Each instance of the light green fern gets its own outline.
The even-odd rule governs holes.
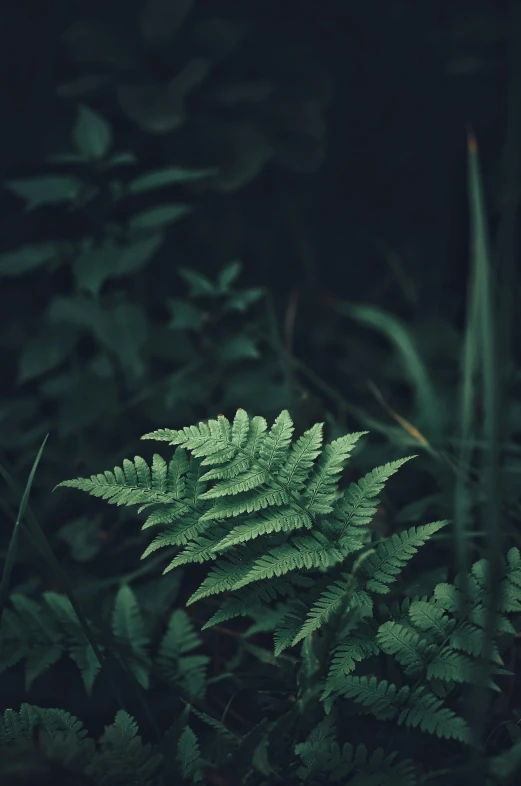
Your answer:
[[[163,441],[178,447],[169,463],[156,454],[150,467],[141,457],[124,461],[123,467],[84,479],[64,481],[60,486],[77,488],[117,505],[139,505],[148,515],[143,528],[154,526],[161,528],[143,556],[168,545],[178,550],[166,570],[190,563],[212,564],[207,576],[187,604],[214,595],[230,594],[208,625],[245,614],[277,596],[295,597],[295,582],[340,566],[346,570],[315,599],[311,591],[308,607],[300,607],[301,622],[289,640],[285,619],[275,633],[278,652],[283,631],[285,647],[295,644],[324,623],[352,588],[351,607],[371,604],[368,592],[385,592],[421,544],[446,522],[413,528],[379,549],[367,562],[365,585],[352,586],[350,570],[356,556],[370,545],[367,525],[376,511],[378,496],[387,480],[408,458],[377,468],[339,494],[338,483],[346,462],[364,432],[342,436],[322,448],[322,424],[316,424],[292,444],[293,424],[288,412],[283,410],[269,430],[263,417],[250,417],[240,408],[231,424],[222,414],[215,420],[178,430],[160,429],[143,437]]]

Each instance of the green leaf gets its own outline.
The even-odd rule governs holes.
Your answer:
[[[177,298],[170,298],[168,302],[168,306],[171,312],[172,317],[167,327],[172,330],[193,330],[200,331],[203,324],[203,316],[201,311],[191,303]]]
[[[87,160],[99,160],[104,158],[107,154],[112,145],[112,131],[108,122],[99,114],[86,106],[83,105],[79,107],[77,120],[73,130],[73,138],[75,146],[79,153]]]
[[[59,204],[66,202],[71,202],[78,198],[81,191],[84,187],[84,183],[74,176],[62,175],[50,176],[44,176],[4,181],[4,186],[27,202],[26,210],[31,210],[42,205]]]
[[[176,221],[188,214],[192,209],[189,205],[178,203],[170,203],[152,208],[136,215],[130,220],[129,224],[130,230],[157,229]]]
[[[218,350],[218,356],[221,361],[228,363],[245,359],[256,359],[261,356],[254,340],[245,335],[238,335],[229,339],[221,344]]]
[[[109,158],[107,163],[111,167],[126,165],[134,165],[138,162],[133,153],[129,152],[122,152],[114,155]]]
[[[263,297],[265,293],[265,289],[261,287],[253,287],[237,292],[235,292],[226,299],[224,306],[225,310],[234,311],[245,312],[251,304]]]
[[[140,269],[152,259],[163,241],[163,235],[157,234],[134,242],[126,246],[121,246],[109,239],[100,246],[96,247],[91,244],[87,244],[74,263],[73,270],[78,287],[92,294],[97,296],[104,282],[110,278],[125,276],[135,272]]]
[[[190,297],[196,297],[204,295],[211,295],[213,296],[217,294],[216,289],[213,283],[203,275],[187,268],[179,268],[178,273],[190,287]]]
[[[150,172],[141,176],[130,182],[128,188],[129,194],[134,194],[146,192],[154,189],[169,185],[176,185],[188,183],[203,179],[207,177],[215,175],[217,170],[213,169],[193,170],[186,169],[179,167],[172,167]]]
[[[227,293],[231,285],[240,274],[242,267],[242,263],[239,261],[234,261],[226,266],[219,274],[218,279],[218,285],[221,293]]]
[[[140,306],[128,303],[122,303],[110,309],[102,307],[101,303],[82,297],[56,297],[49,311],[49,319],[53,322],[65,322],[87,330],[107,349],[116,354],[125,371],[139,376],[144,370],[141,351],[148,337],[148,324],[144,310]]]
[[[18,382],[22,383],[35,378],[58,366],[66,359],[75,343],[74,333],[70,331],[65,331],[50,325],[41,333],[28,340],[24,346],[19,365]]]
[[[54,243],[43,243],[45,244],[23,246],[15,251],[0,254],[0,275],[7,276],[16,276],[36,269],[44,265],[58,254],[59,247]]]

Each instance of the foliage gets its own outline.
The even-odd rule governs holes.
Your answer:
[[[286,781],[320,783],[349,777],[349,783],[419,783],[416,761],[407,758],[407,739],[391,732],[388,743],[369,754],[366,746],[371,727],[363,722],[372,716],[382,729],[409,729],[478,749],[482,746],[460,709],[466,686],[499,690],[495,679],[508,674],[500,650],[517,633],[508,616],[521,610],[521,557],[517,548],[511,548],[503,565],[495,639],[490,650],[485,640],[491,589],[489,565],[485,559],[474,564],[465,584],[459,575],[453,583],[440,582],[429,596],[393,600],[393,588],[417,551],[445,522],[433,522],[375,540],[369,529],[384,484],[408,459],[380,466],[339,492],[338,483],[346,462],[364,433],[347,434],[322,447],[322,424],[316,424],[292,444],[293,424],[287,411],[282,412],[269,430],[264,417],[251,418],[240,408],[231,424],[224,416],[181,429],[160,429],[144,436],[177,446],[169,462],[156,454],[150,465],[140,456],[102,474],[62,482],[59,486],[77,488],[117,506],[137,505],[148,514],[144,526],[160,530],[142,556],[168,546],[178,552],[164,572],[185,565],[210,564],[210,572],[187,601],[187,606],[216,595],[224,601],[202,628],[207,629],[239,616],[252,616],[258,631],[273,632],[273,655],[249,644],[246,630],[243,646],[263,662],[289,670],[292,700],[282,711],[267,711],[263,725],[250,731],[255,736],[254,756],[243,777],[259,784],[270,772]],[[143,687],[148,687],[146,627],[131,589],[122,587],[115,601],[111,634],[127,648],[123,657]],[[36,615],[55,646],[32,651],[41,671],[60,657],[64,649],[59,627],[71,622],[71,609],[53,594],[44,597],[51,615]],[[19,616],[29,613],[34,618],[37,607],[15,595],[11,600]],[[7,631],[14,645],[21,629],[11,611]],[[361,715],[354,739],[345,736],[346,720]],[[167,631],[158,655],[173,658]],[[300,659],[290,655],[300,643]],[[77,627],[73,639],[83,639]],[[35,625],[25,623],[34,636]]]

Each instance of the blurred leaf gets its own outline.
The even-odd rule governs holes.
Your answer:
[[[75,336],[70,330],[66,332],[51,325],[44,328],[41,333],[31,338],[25,343],[19,363],[18,383],[23,383],[35,378],[60,365],[68,356],[75,343]]]
[[[243,187],[256,178],[272,158],[274,151],[273,143],[267,131],[251,120],[230,120],[224,121],[213,119],[211,123],[207,122],[200,130],[202,144],[207,148],[209,156],[218,163],[218,173],[196,187],[202,190],[210,189],[230,194]]]
[[[49,311],[49,319],[54,322],[65,322],[87,330],[95,336],[100,343],[115,354],[126,371],[139,376],[144,370],[141,351],[148,337],[148,324],[144,310],[138,305],[123,303],[111,308],[103,308],[100,302],[78,296],[76,297],[59,297],[55,298]]]
[[[15,251],[0,254],[0,275],[7,276],[16,276],[36,269],[46,263],[57,255],[59,248],[56,243],[43,243],[45,244],[23,246]]]
[[[97,296],[103,283],[110,278],[128,275],[137,271],[153,258],[163,241],[163,235],[156,234],[144,239],[135,241],[128,246],[121,246],[110,240],[105,241],[103,245],[99,246],[87,245],[76,259],[73,266],[74,274],[78,287]]]
[[[80,328],[89,328],[95,330],[96,324],[102,325],[104,314],[101,305],[96,301],[79,296],[75,297],[58,296],[54,298],[48,312],[48,317],[51,322],[64,322],[75,325]]]
[[[246,311],[249,306],[265,295],[265,289],[261,287],[253,287],[231,294],[226,300],[224,307],[225,310],[230,310],[242,312]]]
[[[221,361],[226,363],[246,359],[256,359],[260,357],[260,353],[254,340],[247,336],[243,335],[237,335],[223,342],[218,348],[217,355]]]
[[[131,230],[152,229],[157,229],[174,222],[182,218],[193,210],[189,205],[180,203],[170,203],[151,208],[132,217],[129,222],[129,227]]]
[[[101,547],[100,530],[100,522],[89,517],[83,516],[69,522],[60,528],[57,533],[57,537],[69,546],[73,559],[82,563],[87,562],[95,557],[98,553]]]
[[[195,0],[146,0],[139,16],[139,26],[146,43],[152,46],[159,46],[169,42],[180,30],[186,17],[190,12],[195,4]]]
[[[408,328],[392,315],[376,307],[355,305],[338,301],[334,306],[335,310],[381,333],[394,346],[401,358],[405,371],[415,390],[418,409],[424,423],[429,432],[427,436],[431,439],[439,433],[438,412],[438,402],[428,370],[416,347],[416,343]]]
[[[107,121],[98,113],[85,106],[79,106],[78,115],[73,131],[73,139],[77,150],[86,160],[99,160],[104,158],[112,145],[113,140],[111,127]]]
[[[228,265],[219,273],[218,280],[218,287],[221,293],[225,293],[228,292],[230,286],[240,274],[242,267],[242,263],[239,261],[234,261]]]
[[[137,304],[122,303],[108,312],[103,330],[98,331],[98,336],[101,342],[115,353],[124,369],[134,375],[139,376],[143,373],[145,367],[141,356],[141,352],[148,338],[148,322],[143,308]]]
[[[190,170],[179,167],[173,167],[151,172],[141,176],[130,182],[128,186],[128,193],[133,194],[144,192],[167,185],[182,184],[206,178],[215,174],[217,170]]]
[[[4,181],[4,186],[27,202],[26,209],[31,210],[42,205],[55,204],[66,202],[71,202],[78,197],[84,185],[78,178],[69,175],[53,176],[44,176]]]
[[[124,85],[119,87],[117,93],[119,103],[123,112],[143,130],[149,133],[160,134],[171,132],[181,127],[185,121],[184,97],[175,93],[171,94],[167,85],[151,83],[153,84]]]
[[[174,330],[188,330],[190,329],[199,331],[204,323],[202,312],[191,303],[187,301],[171,297],[168,301],[168,306],[172,314],[172,318],[168,325],[169,329]]]
[[[134,154],[130,152],[121,152],[110,157],[107,163],[111,166],[130,165],[134,165],[138,162]]]
[[[217,295],[217,291],[213,283],[203,275],[187,268],[179,268],[178,273],[190,287],[190,297],[196,297],[206,295],[214,296]]]

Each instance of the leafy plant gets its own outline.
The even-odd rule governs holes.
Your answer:
[[[293,424],[288,412],[283,410],[269,431],[264,417],[250,418],[244,410],[238,410],[232,424],[223,416],[178,430],[160,429],[144,436],[177,446],[169,463],[156,454],[150,466],[140,456],[104,473],[59,483],[61,487],[77,488],[116,505],[136,505],[148,514],[144,527],[160,529],[142,557],[166,546],[178,550],[165,572],[186,564],[211,565],[209,572],[186,605],[218,595],[223,602],[202,629],[245,615],[255,618],[263,631],[273,630],[275,662],[288,650],[301,642],[301,663],[296,675],[295,704],[273,723],[264,740],[276,751],[275,735],[283,722],[297,734],[317,716],[319,725],[305,744],[295,747],[304,764],[304,781],[314,771],[313,740],[318,735],[320,770],[348,774],[352,754],[347,747],[344,759],[332,736],[342,728],[341,718],[372,715],[381,725],[416,729],[439,738],[480,747],[468,722],[458,711],[464,685],[486,686],[499,691],[494,678],[507,673],[497,644],[516,632],[507,615],[521,611],[521,556],[515,547],[508,552],[502,571],[495,642],[490,651],[484,643],[491,587],[488,560],[475,563],[468,577],[438,584],[430,597],[417,597],[398,603],[392,599],[392,588],[420,546],[447,523],[439,520],[376,540],[368,528],[386,481],[409,459],[402,459],[377,468],[339,492],[338,483],[345,464],[364,432],[345,435],[322,448],[322,424],[316,424],[292,444]],[[392,760],[389,751],[374,753],[378,774],[376,782],[380,783]],[[355,756],[357,784],[363,782],[365,754],[361,748]],[[396,771],[410,783],[416,783],[410,764],[402,762]]]

